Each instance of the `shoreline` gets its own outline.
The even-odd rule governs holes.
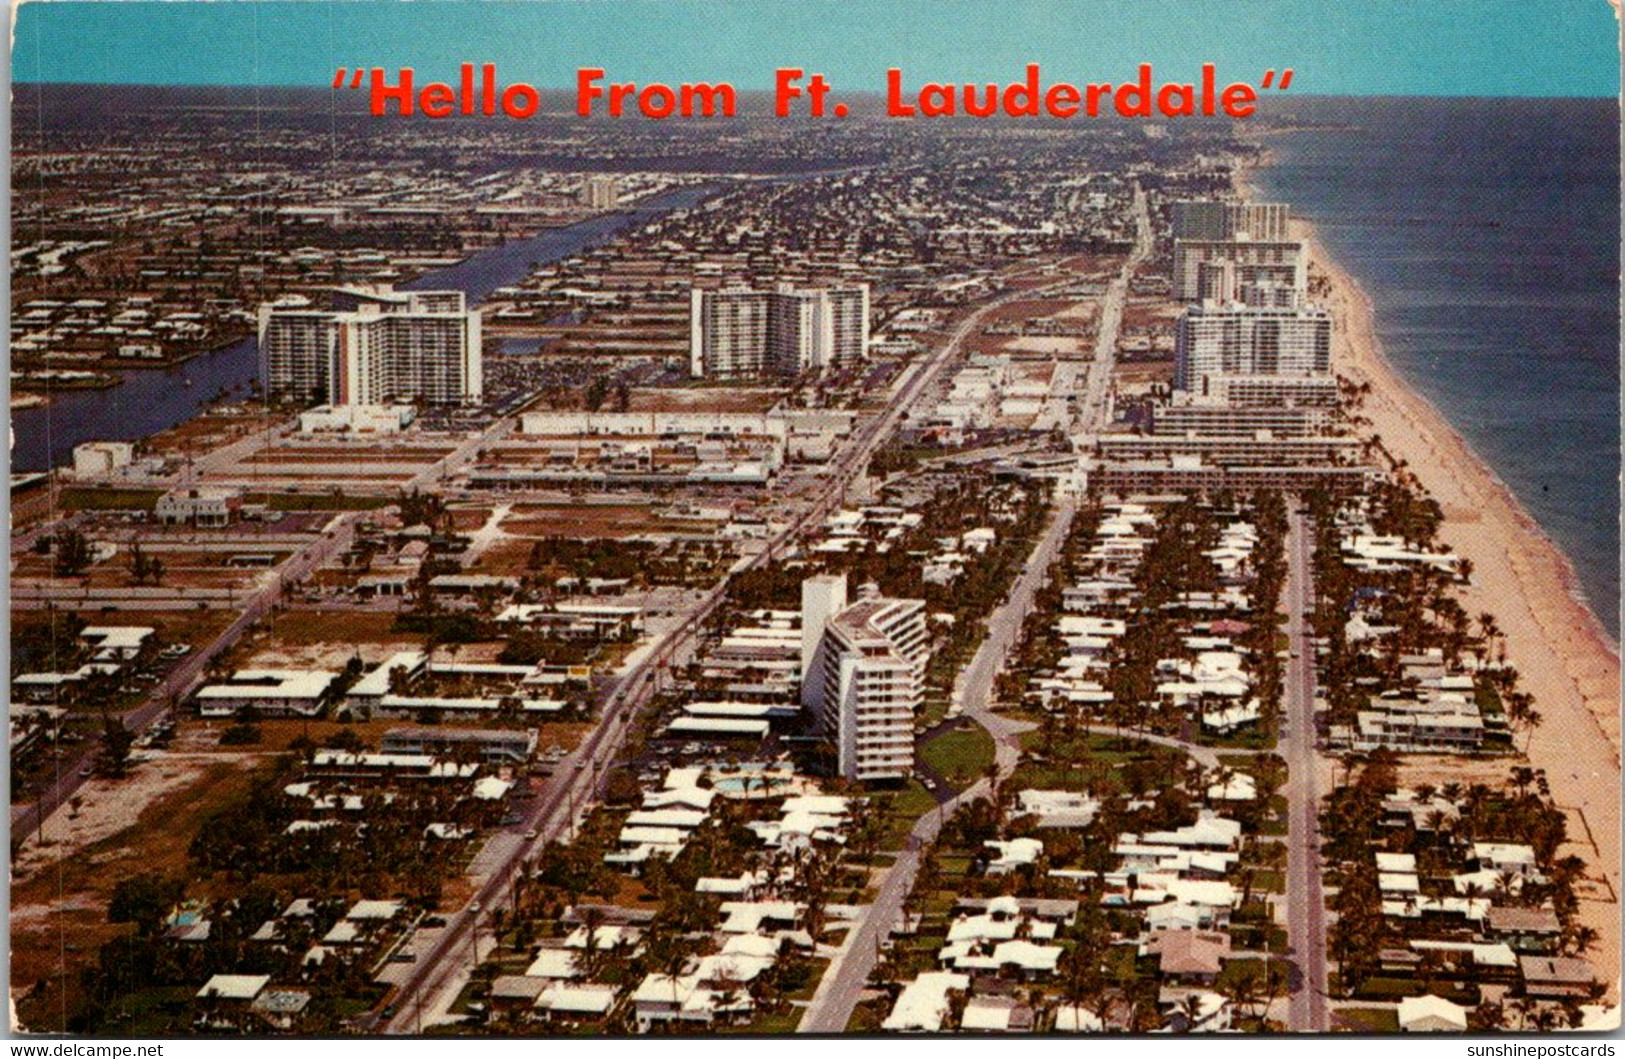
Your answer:
[[[1543,722],[1525,739],[1528,763],[1546,774],[1554,800],[1569,816],[1567,849],[1586,859],[1591,886],[1583,888],[1577,920],[1598,930],[1598,944],[1588,953],[1618,1002],[1621,932],[1620,780],[1621,776],[1620,667],[1619,650],[1593,611],[1576,595],[1573,565],[1510,491],[1432,404],[1411,388],[1383,355],[1375,329],[1373,304],[1355,280],[1331,259],[1307,222],[1293,222],[1310,246],[1311,259],[1330,280],[1334,367],[1372,388],[1361,409],[1387,449],[1440,505],[1445,517],[1438,537],[1474,564],[1472,582],[1457,592],[1469,614],[1493,613],[1501,629],[1508,660],[1517,668]]]
[[[1599,931],[1599,943],[1587,954],[1609,985],[1611,1000],[1618,1003],[1621,935],[1620,904],[1621,739],[1619,646],[1587,601],[1572,562],[1505,483],[1430,400],[1413,388],[1384,354],[1375,325],[1375,305],[1357,281],[1332,258],[1309,221],[1293,219],[1293,235],[1307,242],[1312,264],[1329,279],[1330,292],[1325,303],[1333,318],[1333,370],[1372,387],[1360,410],[1372,422],[1361,433],[1381,436],[1383,446],[1438,504],[1444,515],[1439,538],[1473,563],[1473,578],[1457,592],[1469,614],[1490,611],[1500,626],[1508,660],[1517,667],[1543,721],[1526,739],[1528,764],[1545,772],[1555,801],[1569,814],[1567,849],[1586,858],[1590,885],[1583,889],[1577,920]],[[1235,184],[1242,195],[1258,197],[1239,167]]]

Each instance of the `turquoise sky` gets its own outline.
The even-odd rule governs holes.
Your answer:
[[[33,0],[18,10],[13,61],[14,80],[166,84],[328,85],[337,66],[414,66],[422,77],[451,79],[459,62],[496,62],[502,80],[564,86],[579,66],[603,65],[614,80],[729,80],[741,88],[769,87],[775,66],[798,65],[827,74],[838,92],[878,91],[888,66],[902,66],[914,84],[927,80],[1009,80],[1029,61],[1039,61],[1052,79],[1120,80],[1140,61],[1155,62],[1160,78],[1190,78],[1202,61],[1216,62],[1221,78],[1257,82],[1266,68],[1294,67],[1294,94],[1361,94],[1617,96],[1619,85],[1618,27],[1606,0],[920,0],[535,0],[531,2],[106,2]]]

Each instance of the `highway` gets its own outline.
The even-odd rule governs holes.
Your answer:
[[[1288,1028],[1294,1032],[1327,1032],[1326,982],[1326,931],[1319,830],[1319,800],[1314,711],[1314,656],[1304,612],[1314,604],[1310,575],[1311,538],[1304,516],[1295,510],[1289,517],[1287,541],[1288,569],[1284,595],[1288,613],[1287,632],[1291,651],[1282,683],[1286,721],[1279,748],[1290,770],[1285,792],[1288,802],[1287,935],[1295,971],[1290,983]]]

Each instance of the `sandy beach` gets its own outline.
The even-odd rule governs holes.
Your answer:
[[[1603,938],[1588,956],[1611,982],[1614,1002],[1619,998],[1620,940],[1620,811],[1621,789],[1620,663],[1618,649],[1592,612],[1576,597],[1573,567],[1502,482],[1428,401],[1412,391],[1384,357],[1375,331],[1372,304],[1356,282],[1329,257],[1307,223],[1295,222],[1310,246],[1313,262],[1332,281],[1328,307],[1334,315],[1334,368],[1355,382],[1372,385],[1361,410],[1384,445],[1440,504],[1446,517],[1440,537],[1473,564],[1472,584],[1461,592],[1468,614],[1493,613],[1504,634],[1509,661],[1517,667],[1543,721],[1527,744],[1531,767],[1545,770],[1556,802],[1570,812],[1572,849],[1588,861],[1595,884],[1582,898],[1581,917]],[[1598,517],[1614,518],[1615,511],[1598,511]]]

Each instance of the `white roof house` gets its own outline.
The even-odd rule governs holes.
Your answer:
[[[572,979],[580,976],[580,971],[577,966],[576,954],[572,950],[556,948],[543,948],[538,951],[535,959],[524,973],[526,977],[552,979]]]
[[[1398,1019],[1401,1030],[1405,1032],[1464,1032],[1468,1025],[1466,1008],[1442,998],[1430,994],[1419,997],[1408,997],[1401,1000],[1398,1009]]]
[[[938,1032],[950,1010],[949,992],[969,990],[971,980],[968,975],[950,972],[925,972],[905,986],[881,1028],[888,1031]]]
[[[231,717],[246,707],[270,714],[289,714],[313,716],[320,711],[323,698],[338,675],[331,671],[261,670],[239,670],[224,682],[205,686],[196,694],[200,715],[207,717]]]
[[[251,1001],[268,986],[271,977],[264,975],[250,975],[216,974],[209,979],[196,995],[201,999],[210,997],[228,1000]]]
[[[988,848],[997,852],[997,856],[989,861],[986,870],[989,875],[1006,874],[1022,866],[1032,864],[1043,851],[1043,842],[1032,838],[1016,838],[1004,841],[989,841],[983,844]]]
[[[607,1014],[614,1005],[616,990],[615,986],[600,984],[560,984],[549,985],[538,997],[534,1005],[536,1009],[560,1014],[584,1016],[601,1016]]]

